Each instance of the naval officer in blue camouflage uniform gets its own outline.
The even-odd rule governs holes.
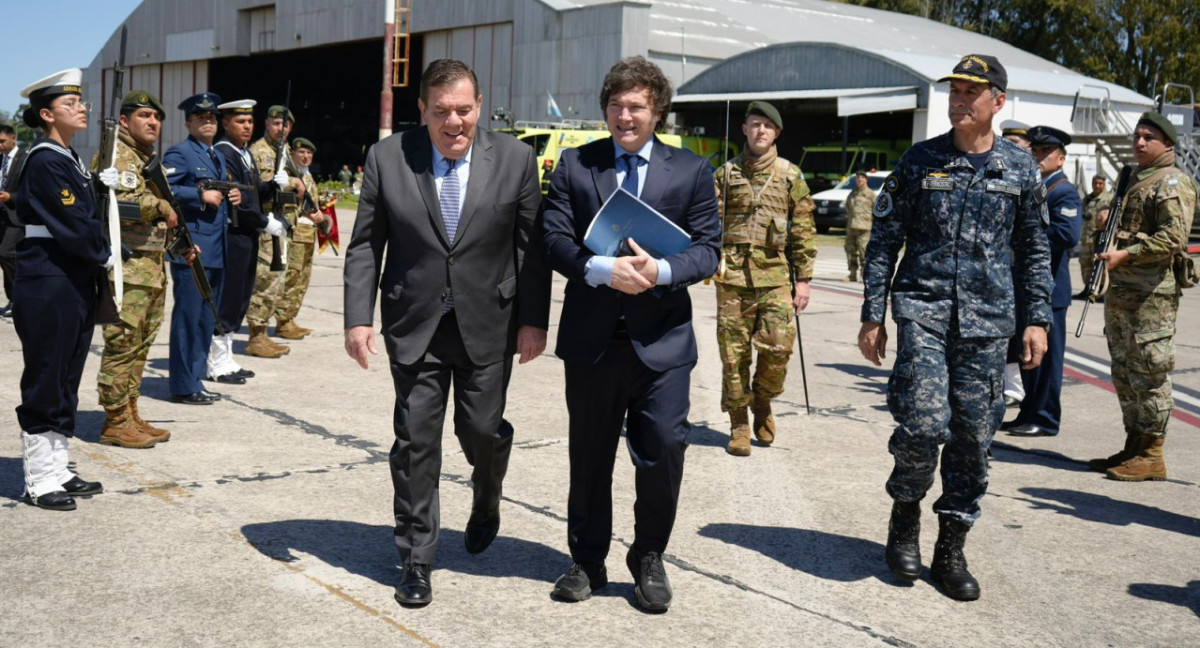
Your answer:
[[[1046,191],[1049,221],[1046,232],[1050,248],[1050,271],[1054,280],[1051,302],[1053,321],[1048,333],[1048,349],[1040,366],[1031,370],[1021,370],[1025,394],[1017,417],[1000,428],[1015,436],[1053,436],[1058,434],[1061,417],[1061,392],[1067,328],[1066,315],[1072,299],[1070,267],[1070,252],[1079,241],[1082,227],[1082,205],[1079,192],[1062,171],[1066,158],[1066,148],[1072,141],[1070,135],[1058,129],[1046,126],[1035,126],[1028,131],[1034,156]]]
[[[985,455],[1003,415],[1002,379],[1007,341],[1015,332],[1015,311],[1019,308],[1026,323],[1022,363],[1028,369],[1038,365],[1046,348],[1046,328],[1051,320],[1049,254],[1045,231],[1045,196],[1034,159],[1027,152],[994,134],[991,122],[1006,104],[1007,72],[993,56],[968,55],[940,82],[949,81],[949,132],[914,146],[902,156],[877,199],[863,278],[865,298],[858,342],[863,356],[878,366],[885,354],[887,338],[884,320],[889,292],[897,328],[897,355],[888,387],[888,406],[897,424],[888,446],[896,464],[885,488],[894,501],[886,552],[887,564],[900,579],[914,582],[922,571],[919,551],[920,501],[932,485],[942,443],[943,494],[932,507],[939,517],[939,531],[930,577],[953,599],[977,600],[980,586],[969,572],[963,553],[966,534],[979,515],[979,502],[986,491],[988,463]],[[1025,297],[1019,305],[1014,300],[1013,267]],[[907,248],[898,270],[893,274],[901,248]]]

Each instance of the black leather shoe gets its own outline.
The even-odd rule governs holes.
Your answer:
[[[999,430],[1006,431],[1013,429],[1019,425],[1016,419],[1014,420],[1001,423]]]
[[[603,562],[585,563],[575,562],[567,573],[557,579],[552,590],[552,596],[569,601],[583,601],[589,599],[593,593],[606,586],[608,582],[606,568]]]
[[[656,552],[648,552],[644,553],[631,548],[626,557],[626,562],[635,582],[635,595],[639,606],[645,610],[653,612],[665,612],[669,607],[673,594],[660,554]]]
[[[246,383],[246,378],[234,372],[233,373],[223,374],[212,379],[217,382],[227,384],[241,385]]]
[[[212,392],[201,388],[200,394],[209,399],[213,401],[218,401],[222,399],[222,395],[216,392]]]
[[[248,370],[244,368],[240,368],[240,369],[233,373],[247,379],[255,377],[255,372]]]
[[[185,395],[171,395],[170,399],[172,403],[176,403],[194,405],[211,405],[216,399],[210,397],[209,392],[200,391]]]
[[[1046,429],[1034,424],[1025,424],[1008,428],[1007,433],[1012,436],[1028,437],[1053,436],[1056,434]]]
[[[478,523],[468,522],[464,535],[465,548],[469,554],[479,554],[488,548],[497,535],[500,524],[499,516],[492,520],[488,520]]]
[[[92,482],[86,481],[76,476],[61,486],[68,494],[76,496],[92,496],[103,492],[103,485],[99,482]]]
[[[56,491],[37,497],[26,495],[26,501],[32,505],[48,510],[65,511],[75,510],[77,506],[75,501],[71,495],[64,491]]]
[[[402,570],[400,583],[397,587],[394,596],[395,600],[402,605],[412,607],[421,607],[429,604],[432,600],[432,590],[430,578],[431,565],[416,563],[406,563]]]

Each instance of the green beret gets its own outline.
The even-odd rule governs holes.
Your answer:
[[[1173,145],[1177,143],[1177,134],[1175,126],[1169,121],[1167,117],[1159,113],[1153,112],[1147,112],[1140,115],[1137,125],[1148,125],[1162,132],[1166,140]]]
[[[139,108],[147,107],[152,108],[158,113],[160,120],[165,118],[166,111],[158,99],[152,94],[143,90],[133,90],[124,96],[121,103],[120,110],[121,114],[130,113]]]
[[[746,117],[755,114],[762,116],[770,120],[779,130],[783,130],[783,123],[780,114],[776,108],[769,103],[762,101],[754,101],[749,104],[746,113]]]
[[[295,123],[295,119],[293,113],[287,107],[280,105],[274,105],[269,107],[266,115],[268,119],[279,118],[283,119],[288,122]]]
[[[298,137],[293,139],[292,144],[292,149],[297,149],[304,148],[309,150],[315,154],[316,148],[312,141],[303,137]]]

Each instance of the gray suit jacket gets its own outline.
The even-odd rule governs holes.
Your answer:
[[[367,155],[360,201],[351,241],[347,247],[344,270],[344,326],[372,325],[378,285],[383,298],[380,308],[386,348],[392,361],[407,365],[421,360],[437,327],[448,287],[453,287],[455,310],[464,345],[473,365],[492,364],[515,352],[516,327],[526,324],[544,329],[548,327],[550,276],[542,259],[538,214],[541,200],[533,148],[508,135],[478,129],[473,146],[471,167],[456,237],[451,245],[442,219],[434,177],[432,146],[426,126],[390,136],[371,147]]]

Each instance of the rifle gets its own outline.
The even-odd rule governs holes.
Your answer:
[[[174,259],[184,258],[189,251],[196,247],[182,214],[183,213],[169,185],[166,174],[158,157],[154,155],[143,167],[143,177],[155,187],[162,198],[167,200],[178,219],[175,227],[171,230],[172,240],[166,250],[168,255]],[[198,291],[203,301],[208,305],[214,316],[214,324],[219,335],[224,335],[228,332],[223,327],[217,307],[213,300],[213,290],[199,256],[195,256],[188,264]]]
[[[276,161],[275,175],[286,170],[289,163],[293,164],[287,152],[287,143],[286,138],[282,132],[275,147]],[[269,269],[274,272],[282,271],[285,267],[283,258],[284,248],[280,237],[272,237],[272,256]],[[284,104],[285,112],[284,122],[286,126],[286,111],[290,111],[291,80],[289,80]],[[275,207],[280,207],[285,192],[280,188],[276,187],[273,203]],[[291,230],[282,209],[280,209],[280,219],[286,230]]]
[[[109,323],[113,314],[107,302],[112,301],[118,316],[123,306],[124,287],[121,248],[120,217],[114,189],[104,187],[97,197],[97,209],[106,222],[106,233],[114,263],[112,268],[113,278],[113,294],[100,296],[98,321]],[[125,70],[125,61],[127,30],[123,24],[121,32],[119,59],[114,68],[111,109],[102,122],[102,129],[97,168],[115,167],[119,122],[118,115],[121,104],[121,92]]]
[[[232,190],[236,189],[240,192],[247,193],[253,191],[257,191],[255,187],[234,182],[221,181],[210,179],[204,179],[199,182],[198,189],[202,191],[213,190],[220,192],[226,199]]]
[[[1125,165],[1121,170],[1114,196],[1110,204],[1108,216],[1104,230],[1097,231],[1095,249],[1097,254],[1109,251],[1115,247],[1117,230],[1125,195],[1128,189],[1132,174],[1132,167]],[[1109,286],[1107,264],[1104,259],[1095,259],[1090,277],[1084,291],[1087,296],[1081,317],[1074,336],[1081,337],[1090,304],[1103,297]]]

